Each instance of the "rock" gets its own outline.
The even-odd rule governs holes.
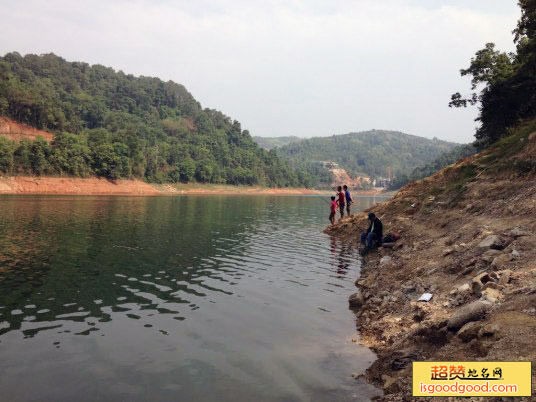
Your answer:
[[[360,307],[364,304],[365,300],[360,290],[359,290],[353,294],[349,297],[349,303],[351,307]]]
[[[477,322],[473,321],[466,324],[458,331],[457,335],[462,341],[466,343],[477,337],[481,328],[481,324]]]
[[[488,282],[484,284],[483,288],[482,288],[480,293],[481,293],[485,290],[490,288],[493,289],[498,289],[498,284],[495,282]]]
[[[492,267],[496,268],[500,268],[509,263],[513,258],[514,257],[510,254],[502,254],[502,255],[495,257],[491,263]]]
[[[472,289],[473,293],[478,294],[483,290],[486,283],[494,281],[493,279],[488,272],[483,272],[472,279],[471,286],[472,284]]]
[[[489,347],[475,338],[476,339],[472,339],[469,343],[470,348],[480,357],[484,357],[488,355],[489,351]]]
[[[474,257],[470,259],[466,262],[464,264],[465,267],[471,267],[475,265],[478,261],[478,259]]]
[[[384,373],[381,377],[384,382],[383,387],[383,388],[386,392],[387,393],[395,393],[399,391],[398,381],[397,379],[392,377],[385,374]]]
[[[385,256],[380,259],[380,265],[383,265],[388,263],[392,261],[392,257],[388,256]]]
[[[502,294],[499,290],[492,288],[487,288],[482,291],[482,299],[494,304],[495,303],[499,302],[502,298]]]
[[[502,255],[503,253],[502,251],[498,250],[491,249],[483,253],[480,258],[483,261],[488,263],[492,263],[493,260],[498,256]]]
[[[472,289],[471,290],[471,286],[467,283],[466,283],[456,288],[458,289],[458,293],[470,293]]]
[[[505,246],[505,241],[500,236],[496,235],[491,235],[482,240],[478,245],[478,247],[482,249],[491,249],[502,250]]]
[[[406,284],[402,286],[402,291],[406,294],[410,294],[416,292],[416,286],[413,284]]]
[[[458,330],[468,322],[477,321],[483,318],[486,313],[490,308],[491,304],[481,301],[475,301],[455,311],[448,321],[447,325],[449,330]]]
[[[506,286],[508,283],[510,279],[512,272],[511,270],[504,270],[500,272],[500,278],[498,284],[502,286]]]
[[[486,337],[490,337],[498,334],[499,330],[499,326],[496,324],[485,324],[479,331],[478,336],[479,338]]]
[[[509,235],[515,238],[524,236],[528,236],[529,234],[528,232],[523,230],[519,228],[515,228],[511,230],[510,229]]]
[[[516,249],[513,249],[511,253],[512,257],[515,258],[519,258],[520,256],[519,250],[518,252]]]
[[[472,290],[471,286],[467,283],[464,284],[460,286],[454,287],[453,287],[451,291],[448,293],[451,295],[456,295],[462,293],[470,293]]]
[[[454,251],[454,249],[452,248],[448,248],[444,250],[443,251],[442,255],[444,256],[447,256],[453,253]]]

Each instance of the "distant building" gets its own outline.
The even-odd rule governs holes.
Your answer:
[[[383,188],[384,188],[388,187],[392,180],[389,178],[382,177],[378,177],[374,179],[373,183],[374,187]]]

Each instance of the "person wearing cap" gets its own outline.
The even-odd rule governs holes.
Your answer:
[[[372,212],[368,214],[368,220],[371,222],[366,232],[361,233],[361,244],[366,246],[364,253],[365,253],[372,249],[381,243],[381,241],[383,234],[383,226],[381,220],[375,216]]]

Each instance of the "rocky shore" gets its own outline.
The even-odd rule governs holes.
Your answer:
[[[405,187],[391,200],[372,208],[384,223],[384,232],[395,231],[402,235],[393,248],[380,248],[366,256],[361,275],[356,282],[357,292],[348,298],[355,312],[362,343],[375,351],[379,358],[365,373],[367,379],[384,390],[383,401],[411,401],[411,362],[417,360],[440,361],[471,361],[478,360],[536,361],[536,179],[536,132],[526,128],[489,150],[460,162],[427,179]],[[366,215],[361,213],[326,229],[327,233],[344,238],[357,245],[358,232],[366,227]],[[432,298],[429,302],[416,301],[424,293],[432,293]],[[533,372],[533,395],[536,391],[535,372]]]

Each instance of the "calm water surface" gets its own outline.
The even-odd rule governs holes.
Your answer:
[[[278,197],[202,196],[134,198],[122,197],[30,197],[0,196],[0,400],[92,401],[96,400],[273,401],[331,401],[366,400],[377,392],[369,386],[351,378],[351,374],[363,372],[375,357],[370,351],[351,342],[356,337],[354,316],[346,304],[359,270],[358,251],[322,233],[330,207],[318,197]],[[370,206],[374,198],[358,198],[359,207]]]

